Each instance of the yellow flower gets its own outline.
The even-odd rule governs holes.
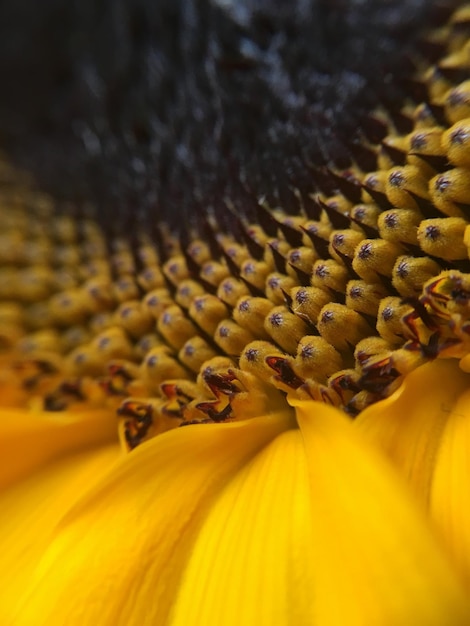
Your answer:
[[[400,114],[408,132],[399,133],[397,119],[380,110],[370,123],[388,131],[378,146],[369,138],[361,147],[378,163],[374,172],[361,165],[319,172],[335,192],[296,190],[301,211],[295,217],[261,200],[255,209],[260,220],[233,215],[232,229],[211,214],[181,242],[162,224],[155,237],[135,224],[136,233],[112,236],[95,217],[57,212],[52,199],[30,188],[4,165],[10,183],[1,194],[0,340],[4,350],[0,364],[0,531],[3,569],[0,588],[0,623],[9,626],[232,625],[464,625],[470,623],[470,499],[467,488],[470,460],[469,330],[470,310],[469,238],[470,86],[462,77],[468,70],[468,7],[462,7],[444,30],[431,36],[435,45],[448,41],[447,48],[435,67],[418,67],[417,82],[427,93],[428,105],[405,105]]]

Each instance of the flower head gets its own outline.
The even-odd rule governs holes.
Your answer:
[[[151,213],[96,211],[86,204],[60,205],[5,167],[11,186],[4,188],[0,254],[0,337],[4,351],[0,368],[5,455],[2,479],[15,524],[7,521],[4,536],[14,538],[5,556],[16,577],[5,583],[7,624],[180,624],[195,623],[415,624],[468,623],[469,609],[464,590],[470,578],[469,502],[461,482],[468,469],[468,369],[470,309],[468,138],[468,7],[455,11],[444,31],[431,32],[426,41],[436,62],[416,55],[413,83],[417,96],[380,108],[363,120],[361,132],[348,146],[348,166],[331,157],[327,165],[309,163],[300,149],[298,163],[279,181],[276,194],[264,193],[252,171],[233,176],[202,213],[199,192],[215,194],[215,185],[196,184],[194,210],[201,213],[182,231]],[[28,493],[39,510],[36,536],[19,540],[32,518],[23,511]],[[62,471],[57,501],[38,503],[41,482],[53,485]],[[172,200],[178,196],[171,176],[161,175]],[[124,456],[121,461],[112,437],[118,428]],[[96,456],[82,451],[94,444],[103,446]],[[74,491],[82,476],[91,483]]]

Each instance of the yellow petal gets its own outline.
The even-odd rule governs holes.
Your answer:
[[[399,389],[388,398],[369,407],[356,418],[354,425],[368,439],[385,451],[409,482],[415,491],[425,504],[429,503],[431,485],[438,451],[446,424],[450,413],[459,396],[469,387],[470,377],[459,369],[457,361],[451,360],[436,360],[417,369],[407,376]]]
[[[454,558],[470,589],[470,392],[466,391],[459,398],[456,404],[448,414],[447,420],[435,466],[434,479],[432,484],[430,510],[432,516],[443,533]]]
[[[318,566],[324,565],[312,560],[314,536],[311,531],[313,522],[312,503],[302,437],[297,429],[279,435],[238,473],[226,487],[210,512],[192,551],[191,558],[180,587],[169,624],[173,626],[197,626],[201,624],[222,624],[226,626],[279,626],[315,624],[316,594],[314,575]]]
[[[370,624],[423,626],[468,624],[467,602],[444,556],[389,465],[362,442],[346,417],[324,405],[303,402],[297,408],[302,432],[292,428],[292,419],[281,415],[222,425],[189,427],[166,433],[135,449],[92,493],[84,498],[58,527],[54,538],[39,563],[32,584],[14,613],[10,601],[3,623],[19,626],[64,625],[134,626],[145,624],[168,626],[211,624],[261,626]]]
[[[401,388],[389,398],[366,409],[355,421],[355,426],[369,439],[386,452],[423,500],[433,520],[437,525],[470,589],[470,396],[469,391],[470,377],[460,369],[456,360],[437,360],[416,370],[406,378]]]
[[[0,609],[0,623],[18,626],[96,626],[129,626],[147,624],[164,625],[195,539],[206,516],[221,489],[268,443],[293,425],[291,414],[273,416],[224,425],[191,426],[166,433],[142,445],[126,457],[100,486],[81,502],[56,530],[55,537],[39,562],[31,585],[16,609],[12,606],[14,599]]]
[[[0,495],[0,546],[2,567],[0,585],[0,623],[5,625],[9,622],[5,613],[11,605],[12,599],[21,596],[28,584],[28,578],[32,573],[32,567],[52,537],[55,526],[72,505],[98,481],[122,455],[118,442],[113,445],[109,445],[69,455],[54,462],[50,462],[27,478],[4,491]]]
[[[316,566],[314,597],[315,624],[324,625],[423,625],[470,624],[470,604],[440,545],[430,531],[420,509],[416,507],[388,462],[360,438],[352,423],[335,409],[325,406],[320,408],[312,402],[296,402],[297,414],[304,442],[311,488],[313,549],[308,556]]]
[[[72,453],[88,447],[108,442],[117,441],[117,424],[115,414],[110,410],[92,409],[87,411],[54,413],[10,408],[0,408],[0,489],[35,471],[41,466],[63,455]]]

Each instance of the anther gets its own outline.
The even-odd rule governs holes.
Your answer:
[[[243,263],[240,269],[240,276],[246,280],[250,285],[254,285],[258,289],[263,289],[267,275],[272,271],[273,267],[265,262],[263,261],[258,261],[250,260]]]
[[[192,258],[195,262],[199,266],[210,259],[211,255],[209,246],[204,242],[200,240],[195,240],[188,245],[187,252]]]
[[[444,132],[442,138],[442,145],[446,152],[448,158],[451,163],[459,167],[470,167],[470,119],[463,119]]]
[[[295,287],[289,292],[292,299],[291,309],[293,313],[311,325],[315,325],[320,311],[324,305],[331,301],[332,298],[331,293],[324,289],[316,287]]]
[[[468,252],[467,247],[464,242],[464,233],[468,223],[463,218],[455,217],[448,217],[448,218],[425,220],[421,223],[418,229],[418,239],[421,249],[428,254],[448,261],[468,258]]]
[[[381,337],[391,345],[396,346],[402,344],[405,338],[405,328],[402,319],[411,310],[410,306],[402,303],[402,299],[397,297],[389,296],[381,300],[377,316],[377,322],[376,327]]]
[[[225,255],[229,257],[238,267],[246,260],[250,257],[246,247],[231,240],[230,242],[228,241],[222,243],[222,245]]]
[[[346,306],[358,312],[375,317],[377,314],[381,299],[388,295],[386,288],[380,283],[372,283],[360,280],[352,280],[348,282],[346,290]]]
[[[418,167],[424,175],[432,175],[434,171],[444,169],[447,161],[445,151],[441,142],[443,133],[442,128],[434,127],[425,130],[421,129],[409,135],[410,151],[408,157],[409,163]]]
[[[117,308],[115,315],[115,323],[122,327],[134,338],[138,338],[149,332],[153,328],[155,321],[153,317],[148,310],[144,307],[140,301],[128,301]]]
[[[114,307],[116,303],[113,297],[113,290],[111,280],[106,276],[97,276],[93,278],[90,278],[84,283],[82,288],[87,297],[87,307],[90,313],[96,313],[105,310],[109,310]]]
[[[52,297],[49,302],[49,306],[54,319],[56,323],[63,326],[80,323],[86,319],[89,312],[88,303],[88,299],[85,293],[79,289],[75,289],[60,293]]]
[[[228,313],[227,308],[223,302],[216,296],[208,294],[195,297],[189,308],[189,315],[194,322],[204,331],[208,334],[212,335],[220,321],[226,318]]]
[[[389,173],[386,185],[386,191],[387,197],[393,206],[402,208],[415,209],[419,208],[419,201],[429,201],[428,182],[418,167],[410,165],[406,166],[392,169]]]
[[[439,275],[441,269],[437,263],[428,257],[399,256],[392,273],[392,284],[399,294],[404,297],[415,297],[421,292],[423,284],[433,276]]]
[[[276,369],[275,364],[281,362],[278,360],[284,360],[290,371],[293,371],[294,362],[293,358],[285,355],[269,342],[256,340],[246,346],[240,356],[239,365],[240,369],[244,372],[252,374],[266,383],[282,389],[289,390],[289,386],[282,382]]]
[[[175,296],[175,300],[177,304],[186,309],[188,309],[193,301],[197,296],[201,296],[205,293],[203,288],[200,283],[192,279],[188,279],[181,282],[178,287]]]
[[[450,122],[453,124],[463,119],[470,117],[470,81],[468,80],[462,83],[448,92],[445,98],[445,110],[446,116]]]
[[[152,316],[156,321],[167,308],[174,303],[170,295],[167,289],[163,288],[159,288],[148,293],[143,300],[143,304],[145,308]]]
[[[341,231],[336,231],[330,239],[330,246],[329,248],[331,256],[339,262],[345,262],[346,264],[350,264],[354,255],[354,251],[356,247],[364,238],[364,234],[356,230],[348,229]]]
[[[316,261],[313,267],[311,282],[312,286],[326,290],[331,289],[336,292],[340,292],[344,293],[345,287],[350,276],[346,267],[341,263],[332,259],[327,259],[320,261]]]
[[[218,298],[229,306],[234,306],[240,297],[244,296],[249,294],[249,287],[242,281],[232,277],[226,277],[219,285],[216,294]]]
[[[306,335],[302,338],[298,345],[295,361],[295,368],[300,377],[307,378],[311,378],[320,383],[325,383],[330,375],[344,367],[340,353],[322,337]]]
[[[266,279],[265,290],[266,298],[275,305],[279,305],[284,303],[284,292],[288,292],[296,285],[296,281],[291,276],[287,276],[279,273],[270,273]]]
[[[218,287],[222,280],[226,278],[230,274],[226,264],[220,262],[212,261],[207,261],[201,268],[200,277],[209,284],[215,287]]]
[[[357,367],[360,369],[368,364],[372,359],[378,355],[382,355],[390,352],[390,344],[381,337],[372,336],[359,341],[355,348],[354,355]]]
[[[173,257],[163,265],[163,273],[167,278],[173,285],[178,286],[181,281],[189,277],[189,273],[185,257],[182,255],[178,256]]]
[[[392,206],[386,194],[387,176],[387,172],[383,171],[376,171],[368,174],[365,178],[363,184],[366,193],[364,201],[368,203],[369,202],[374,201],[382,210],[386,210],[392,208]]]
[[[380,276],[390,276],[397,257],[404,251],[401,247],[393,243],[378,238],[373,240],[367,240],[360,244],[356,249],[352,265],[355,272],[364,280],[368,282],[380,282]]]
[[[364,231],[367,237],[372,238],[377,235],[377,222],[378,218],[381,213],[380,209],[374,204],[359,204],[354,207],[351,212],[351,220],[358,224]]]
[[[160,315],[157,321],[157,327],[158,331],[173,348],[179,350],[188,339],[197,334],[197,330],[193,323],[188,319],[180,307],[176,305],[171,305]]]
[[[324,339],[338,350],[343,351],[347,351],[361,339],[372,334],[372,330],[364,319],[360,314],[344,305],[335,303],[331,303],[324,306],[319,315],[317,327],[320,334]]]
[[[286,268],[286,272],[295,279],[298,278],[298,270],[307,274],[310,275],[314,261],[319,258],[318,257],[312,248],[304,247],[291,250],[287,257],[288,264]]]
[[[274,307],[271,313],[267,316],[264,323],[264,327],[269,336],[282,348],[291,354],[295,354],[299,340],[306,334],[307,329],[303,321],[297,316],[291,313],[284,306]]]
[[[135,345],[135,349],[136,357],[140,359],[144,359],[151,349],[162,345],[162,339],[155,333],[148,333],[140,338]]]
[[[175,359],[168,347],[164,346],[157,346],[150,351],[142,363],[140,367],[141,378],[148,388],[150,392],[159,394],[160,388],[160,384],[166,380],[183,378],[182,379],[188,378],[188,374],[184,367]]]
[[[256,337],[266,340],[269,336],[264,327],[264,320],[273,308],[273,303],[269,300],[264,298],[250,297],[239,299],[232,313],[235,321],[242,327],[248,330]]]
[[[378,222],[380,237],[395,244],[408,243],[413,245],[417,245],[417,229],[422,219],[420,212],[414,209],[391,209],[393,210],[383,212],[379,217]]]
[[[254,336],[247,330],[243,328],[235,322],[229,319],[225,319],[219,323],[214,334],[214,340],[224,352],[228,355],[238,356],[247,344],[254,340]]]
[[[134,277],[129,275],[126,275],[121,277],[114,281],[113,286],[113,297],[119,302],[125,302],[131,300],[138,299],[141,294],[139,286]]]
[[[140,287],[146,292],[150,291],[150,290],[159,288],[164,286],[165,280],[163,275],[158,265],[153,267],[146,267],[143,271],[138,274],[137,278],[137,282]]]
[[[439,174],[429,181],[429,187],[432,200],[438,209],[445,215],[452,217],[465,217],[465,212],[460,209],[459,204],[470,204],[470,183],[467,169],[459,167],[449,170],[443,174]]]

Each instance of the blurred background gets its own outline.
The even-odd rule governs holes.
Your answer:
[[[424,28],[438,22],[447,8],[425,0],[131,0],[4,0],[0,1],[0,143],[13,161],[33,172],[39,186],[52,191],[58,199],[91,199],[101,207],[120,207],[122,211],[152,210],[157,217],[187,214],[218,204],[227,195],[244,205],[247,195],[263,196],[290,209],[285,180],[308,184],[312,164],[346,167],[351,163],[350,145],[371,131],[365,120],[369,111],[379,105],[391,108],[403,99],[409,88],[403,78],[414,71],[414,54]]]

